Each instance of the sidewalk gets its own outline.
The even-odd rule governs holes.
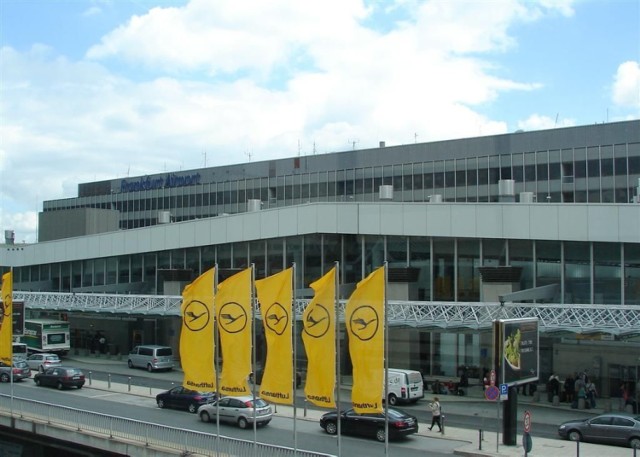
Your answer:
[[[434,439],[442,439],[460,441],[460,446],[454,451],[455,455],[471,457],[520,457],[526,455],[522,446],[522,436],[518,435],[518,444],[514,446],[504,446],[500,440],[496,445],[496,433],[485,433],[481,451],[479,447],[479,431],[445,426],[445,430],[443,434],[433,431],[429,431],[426,425],[422,424],[418,435]],[[579,443],[579,455],[576,442],[534,437],[532,449],[527,456],[554,457],[569,457],[573,456],[588,457],[633,457],[633,450],[628,448],[611,446],[606,446],[584,443]],[[119,383],[110,383],[106,381],[88,380],[84,388],[115,392],[152,398],[164,390]],[[324,411],[310,409],[306,411],[302,408],[298,407],[296,411],[296,419],[317,422]],[[454,396],[443,397],[444,404],[451,402],[466,402],[470,403],[482,401],[480,397],[470,396],[459,397]],[[281,405],[274,405],[276,415],[283,417],[294,417],[294,407]],[[597,414],[599,410],[589,410],[593,414]],[[548,405],[549,408],[561,408]],[[545,406],[542,402],[537,406]]]

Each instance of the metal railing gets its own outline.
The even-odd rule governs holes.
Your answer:
[[[533,317],[539,318],[541,332],[565,331],[578,333],[603,332],[615,335],[631,335],[640,333],[640,305],[572,304],[554,304],[475,302],[434,302],[400,301],[390,300],[389,305],[389,325],[429,328],[459,329],[463,328],[480,329],[490,329],[494,319]],[[169,316],[180,316],[181,296],[131,295],[13,291],[13,301],[24,301],[26,307],[30,309],[69,311],[89,311],[102,313],[135,314]],[[296,303],[296,316],[300,320],[309,300],[298,299]],[[346,302],[341,301],[340,305],[342,312]]]
[[[102,435],[107,440],[119,439],[137,443],[141,446],[151,446],[179,451],[185,455],[192,453],[208,455],[245,456],[257,455],[261,456],[286,457],[292,456],[307,457],[335,457],[330,454],[273,445],[254,441],[244,440],[189,430],[83,410],[2,394],[0,398],[0,411],[4,414],[24,420],[31,420],[74,429],[79,433],[89,432],[95,435]]]

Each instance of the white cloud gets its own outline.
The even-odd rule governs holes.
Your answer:
[[[640,109],[640,64],[636,61],[628,61],[621,64],[618,68],[614,80],[612,94],[613,101],[617,106]]]
[[[566,118],[554,118],[547,116],[537,114],[533,114],[523,121],[518,121],[518,128],[527,131],[549,129],[561,127],[569,127],[577,125],[574,119]]]
[[[350,149],[354,140],[357,148],[376,147],[382,139],[389,145],[424,141],[507,132],[508,122],[481,114],[480,109],[509,91],[532,91],[541,88],[535,81],[516,81],[496,76],[491,56],[517,47],[510,28],[553,10],[568,15],[570,3],[556,1],[550,10],[544,5],[508,0],[497,2],[408,2],[397,7],[408,8],[407,20],[381,32],[369,26],[375,11],[358,0],[332,0],[320,3],[286,1],[252,2],[194,0],[181,8],[155,8],[106,34],[87,53],[87,60],[73,61],[42,45],[23,53],[8,47],[0,49],[0,62],[3,68],[0,133],[3,139],[0,168],[11,171],[12,184],[1,187],[0,201],[16,203],[16,212],[3,211],[0,226],[32,223],[30,234],[35,235],[35,218],[22,217],[35,201],[76,196],[78,183],[203,166],[205,152],[208,166],[245,162],[249,153],[253,161],[296,155],[299,145],[304,154]],[[534,115],[521,124],[528,129],[557,125],[548,118]],[[143,76],[127,77],[127,71],[137,72],[144,66]],[[562,120],[560,125],[570,125],[571,120]]]

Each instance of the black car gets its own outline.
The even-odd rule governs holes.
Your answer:
[[[340,412],[341,433],[355,435],[374,437],[379,441],[385,442],[385,417],[384,413],[359,414],[352,409]],[[388,421],[389,439],[395,439],[404,437],[418,432],[418,422],[416,417],[398,409],[388,408]],[[337,411],[324,413],[320,420],[320,425],[329,435],[334,435],[338,432],[337,421]]]
[[[629,446],[633,448],[640,449],[640,416],[636,416],[619,413],[608,413],[585,419],[568,421],[561,424],[558,430],[560,437],[574,441],[588,441],[606,444]]]
[[[209,392],[201,392],[188,389],[181,386],[177,386],[167,391],[161,393],[156,396],[156,402],[159,408],[170,408],[187,410],[192,413],[196,413],[200,406],[209,403],[214,402],[217,394]]]
[[[37,386],[51,386],[56,387],[59,389],[75,387],[79,389],[82,388],[85,383],[85,376],[82,371],[78,368],[59,366],[45,369],[45,371],[34,374],[34,381]]]

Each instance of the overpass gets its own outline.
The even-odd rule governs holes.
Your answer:
[[[428,302],[388,301],[388,325],[422,328],[460,330],[469,329],[479,330],[491,328],[493,321],[497,319],[526,318],[539,318],[540,331],[544,333],[569,332],[578,333],[606,333],[623,337],[627,337],[640,334],[640,305],[555,304],[479,302]],[[13,300],[24,302],[26,308],[50,311],[71,312],[91,312],[109,314],[148,316],[180,316],[181,296],[66,293],[13,291]],[[309,300],[296,300],[296,316],[299,321]],[[342,300],[340,306],[342,316],[346,302]],[[259,308],[255,307],[256,314],[259,319]]]

